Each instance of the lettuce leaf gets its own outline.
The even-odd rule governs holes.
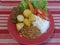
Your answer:
[[[46,0],[31,0],[32,4],[33,4],[34,8],[42,8],[46,13],[47,11],[47,7],[46,7],[48,3],[47,2]]]
[[[27,9],[28,7],[28,0],[22,0],[18,7],[21,9]]]
[[[46,0],[31,0],[32,4],[34,8],[41,8],[46,12],[47,12],[47,8],[46,5],[48,4]],[[22,0],[18,7],[21,9],[29,9],[28,2],[28,0]]]

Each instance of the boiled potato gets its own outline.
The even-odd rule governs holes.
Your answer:
[[[23,28],[24,24],[25,23],[17,23],[16,26],[18,31]]]
[[[30,26],[31,24],[29,20],[30,19],[26,19],[25,17],[24,22],[24,23],[26,26]]]
[[[37,19],[32,15],[30,16],[29,17],[29,21],[33,22],[34,21]]]
[[[18,15],[17,18],[18,21],[20,22],[24,21],[24,16],[22,15]]]
[[[32,16],[32,12],[28,9],[26,9],[26,11],[25,9],[23,13],[24,15],[24,16],[28,18],[31,14]]]

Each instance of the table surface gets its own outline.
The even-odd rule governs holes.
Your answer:
[[[21,44],[20,44],[15,40],[11,37],[8,31],[8,26],[7,21],[8,23],[8,18],[10,14],[12,8],[17,6],[19,4],[20,0],[0,0],[0,45],[23,45]],[[42,44],[40,45],[60,45],[60,0],[47,0],[48,2],[48,6],[46,7],[50,10],[48,11],[51,11],[54,21],[54,32],[49,40],[48,40]]]

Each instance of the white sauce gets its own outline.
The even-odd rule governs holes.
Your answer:
[[[36,21],[32,23],[33,25],[34,26],[35,26],[40,29],[41,33],[44,33],[48,30],[49,26],[49,21],[43,19],[38,16],[34,15],[34,16],[36,19]]]

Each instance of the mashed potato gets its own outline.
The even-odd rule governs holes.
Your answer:
[[[34,26],[35,26],[40,29],[41,33],[45,33],[49,27],[49,21],[42,19],[38,16],[34,15],[34,16],[36,19],[36,21],[32,23],[33,25]]]

